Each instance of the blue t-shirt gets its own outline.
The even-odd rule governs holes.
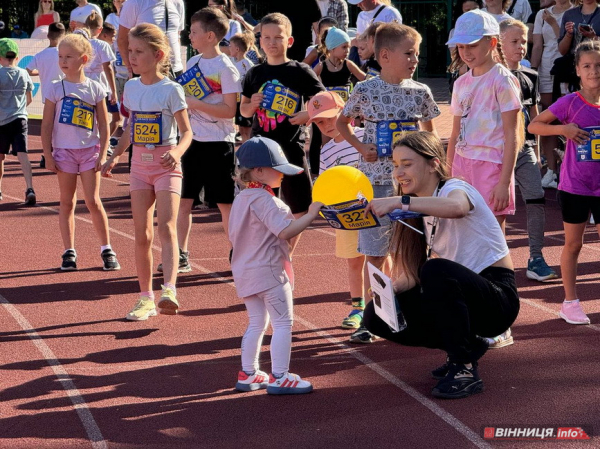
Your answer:
[[[33,83],[28,73],[23,69],[16,67],[0,67],[0,126],[7,124],[19,118],[27,118],[28,114],[26,109],[27,103],[27,98],[26,91],[33,91]]]

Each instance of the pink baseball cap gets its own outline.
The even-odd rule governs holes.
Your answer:
[[[325,91],[317,94],[310,99],[308,103],[307,110],[309,117],[307,124],[311,123],[318,118],[329,118],[337,116],[340,111],[345,105],[343,100],[340,95],[334,92]]]

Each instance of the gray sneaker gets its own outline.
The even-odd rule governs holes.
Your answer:
[[[178,273],[186,273],[191,271],[192,269],[191,265],[189,263],[189,252],[185,252],[180,249],[179,250],[179,258]],[[163,265],[164,264],[160,263],[157,268],[157,271],[162,273],[163,271]]]

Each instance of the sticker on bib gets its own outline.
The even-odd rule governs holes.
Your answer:
[[[90,131],[94,129],[94,117],[95,115],[94,106],[79,99],[66,96],[68,97],[63,98],[63,103],[61,108],[59,122],[65,124],[86,129]]]
[[[123,66],[123,62],[122,57],[119,51],[117,51],[115,56],[116,56],[115,66],[120,67],[122,67]]]
[[[327,92],[328,91],[337,93],[342,99],[345,102],[347,102],[349,98],[350,90],[350,86],[338,86],[336,87],[326,87]]]
[[[367,69],[366,79],[369,79],[380,75],[380,72],[377,70],[371,67]]]
[[[212,93],[213,91],[197,64],[175,79],[181,85],[182,85],[187,95],[189,95],[199,100],[203,99]]]
[[[404,133],[408,133],[418,131],[418,125],[416,121],[412,120],[407,121],[396,120],[392,121],[382,121],[377,123],[376,143],[377,147],[378,157],[391,157],[394,143],[400,139]]]
[[[380,226],[379,222],[375,216],[371,213],[365,214],[365,209],[368,203],[366,199],[362,198],[323,207],[319,213],[328,221],[329,225],[337,229],[352,230],[365,229]]]
[[[131,140],[134,145],[160,145],[162,142],[162,112],[137,112],[131,111]]]
[[[290,89],[278,84],[267,82],[262,92],[264,96],[262,103],[262,108],[291,117],[296,111],[300,103],[300,95]]]
[[[600,162],[600,126],[594,126],[592,127],[587,127],[582,129],[589,133],[589,140],[583,144],[577,146],[576,148],[577,162]]]

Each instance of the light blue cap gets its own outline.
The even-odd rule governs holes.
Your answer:
[[[332,27],[327,31],[327,35],[325,40],[325,44],[328,50],[332,50],[345,43],[350,43],[351,39],[347,33],[335,27]]]

